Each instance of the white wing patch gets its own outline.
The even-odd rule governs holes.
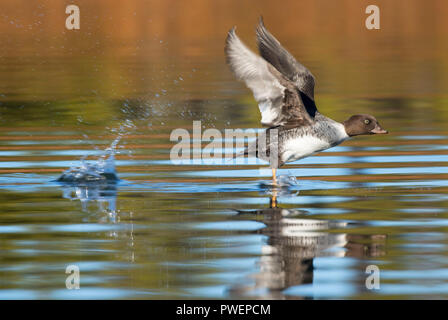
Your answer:
[[[284,93],[284,88],[269,70],[267,62],[262,58],[253,53],[250,49],[245,46],[232,29],[227,37],[226,53],[229,65],[238,79],[243,80],[252,91],[255,99],[259,103],[259,107],[262,117],[261,124],[270,124],[281,114],[281,105]]]
[[[262,124],[267,125],[274,123],[275,119],[279,117],[281,110],[280,108],[277,108],[273,106],[272,101],[269,100],[259,101],[259,109],[262,117],[261,122]]]

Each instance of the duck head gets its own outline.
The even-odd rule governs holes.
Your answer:
[[[383,129],[380,125],[376,118],[370,115],[360,114],[362,115],[353,115],[347,120],[343,122],[347,135],[351,137],[359,135],[380,134],[386,134],[389,132]]]

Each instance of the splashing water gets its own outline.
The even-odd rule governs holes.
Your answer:
[[[89,202],[96,202],[100,211],[107,212],[109,222],[116,223],[116,199],[118,178],[115,166],[115,154],[118,153],[117,149],[122,138],[127,134],[133,131],[136,127],[131,120],[125,120],[119,127],[111,130],[111,132],[118,134],[113,141],[103,152],[96,161],[88,162],[85,155],[80,160],[80,165],[71,167],[64,172],[56,181],[63,183],[63,197],[72,200],[78,200],[81,202],[83,211],[87,213]]]
[[[260,190],[260,194],[273,196],[274,195],[279,197],[282,196],[294,196],[298,195],[300,191],[297,189],[298,183],[296,177],[289,171],[288,174],[282,175],[277,176],[277,181],[275,185],[269,182],[262,182],[259,184]]]
[[[88,163],[85,159],[81,159],[81,165],[77,167],[72,167],[65,171],[57,180],[59,182],[80,184],[85,183],[103,182],[112,183],[119,181],[115,168],[114,155],[112,152],[107,159],[101,158],[95,163]]]
[[[74,184],[99,183],[117,183],[119,180],[115,166],[115,156],[119,143],[124,136],[134,130],[136,127],[131,120],[127,119],[118,128],[110,130],[118,135],[117,136],[107,149],[105,149],[103,154],[98,158],[96,162],[87,162],[85,155],[80,159],[81,165],[72,167],[65,171],[57,180],[59,182]]]
[[[293,187],[298,185],[298,183],[296,177],[290,172],[289,171],[287,175],[282,175],[278,176],[278,184],[283,187]]]

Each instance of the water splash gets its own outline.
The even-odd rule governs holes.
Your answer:
[[[62,175],[56,180],[60,182],[76,184],[96,183],[100,182],[115,183],[119,181],[116,171],[115,166],[114,155],[115,154],[111,153],[108,158],[101,158],[95,163],[88,163],[85,159],[81,159],[81,163],[80,166],[70,168],[62,173]]]
[[[297,189],[298,183],[296,177],[288,171],[288,174],[284,175],[277,176],[277,180],[276,184],[272,184],[272,182],[261,182],[259,185],[260,190],[260,194],[264,195],[286,196],[294,196],[298,195],[300,191]]]
[[[278,184],[283,187],[293,187],[298,185],[298,183],[296,177],[290,173],[289,171],[287,175],[282,175],[278,176]]]
[[[117,216],[116,202],[118,177],[115,164],[115,154],[119,153],[118,148],[123,137],[133,131],[136,127],[132,121],[127,119],[116,128],[109,130],[117,135],[112,142],[95,161],[90,161],[86,160],[86,156],[81,157],[79,166],[73,166],[63,172],[57,181],[63,184],[63,197],[67,199],[80,201],[84,212],[88,212],[89,203],[93,202],[97,204],[100,211],[107,212],[109,222],[115,223]]]
[[[80,160],[81,162],[79,166],[73,166],[62,173],[62,174],[57,180],[58,182],[83,185],[85,184],[100,183],[117,183],[119,180],[115,166],[115,154],[120,153],[117,151],[120,142],[123,137],[133,131],[136,127],[131,120],[127,119],[116,128],[112,129],[111,132],[116,133],[116,137],[110,145],[105,149],[103,153],[96,161],[92,162],[87,161],[84,155]]]

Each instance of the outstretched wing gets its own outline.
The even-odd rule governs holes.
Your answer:
[[[258,103],[262,117],[261,124],[269,126],[283,125],[286,123],[304,124],[312,121],[306,110],[299,93],[295,89],[291,82],[275,69],[272,65],[262,58],[258,56],[245,46],[235,33],[235,27],[229,31],[226,41],[225,51],[228,64],[238,79],[242,80],[253,92],[255,99]]]
[[[300,91],[307,110],[313,118],[317,110],[317,109],[314,103],[314,94],[315,78],[309,70],[295,59],[265,27],[261,17],[257,30],[257,38],[258,46],[261,56],[278,70],[283,75],[294,84],[296,88]]]

